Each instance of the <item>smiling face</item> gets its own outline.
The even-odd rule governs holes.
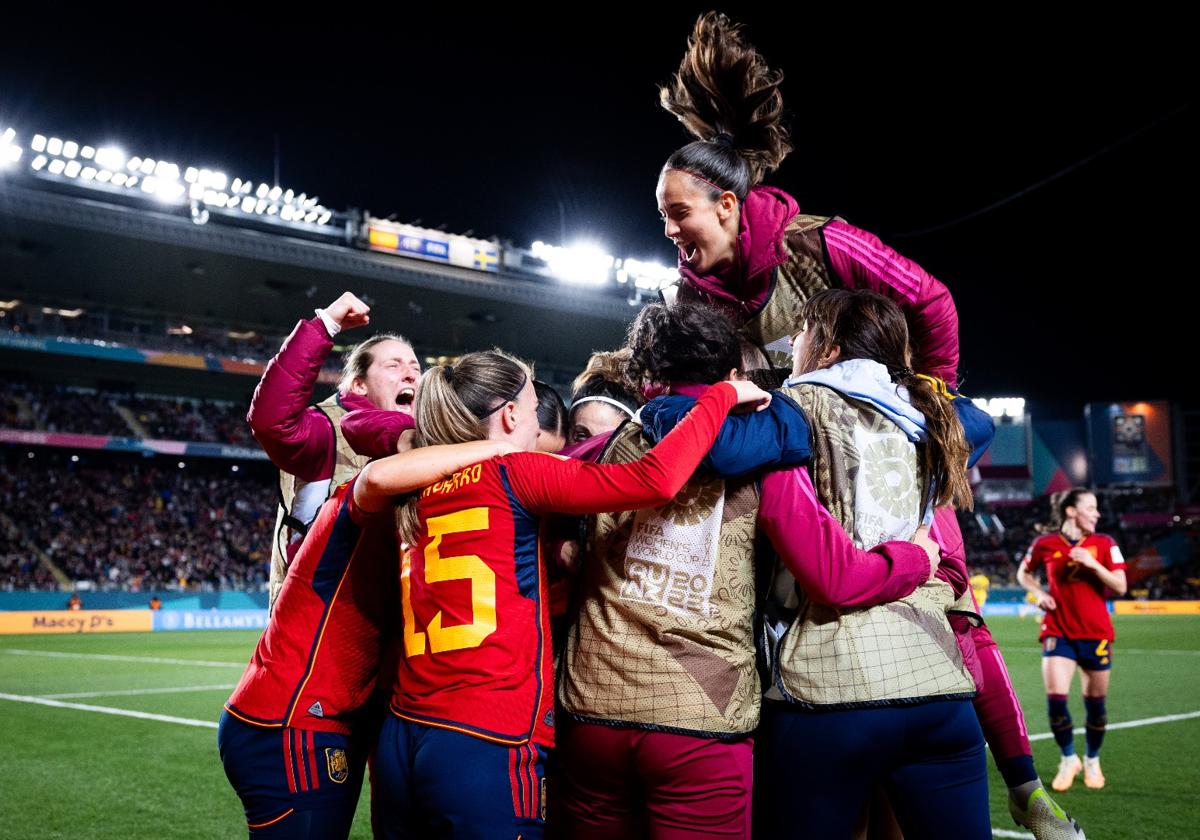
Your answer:
[[[377,408],[411,414],[417,384],[421,371],[420,363],[417,359],[411,346],[403,342],[389,339],[378,343],[371,348],[371,363],[363,377],[355,377],[350,391],[366,398]]]
[[[735,258],[740,208],[737,200],[732,192],[724,192],[714,200],[710,197],[713,189],[682,171],[668,169],[661,175],[656,193],[659,212],[665,226],[664,233],[678,248],[681,260],[698,274],[712,274],[720,272],[732,264]]]
[[[1083,493],[1076,499],[1076,504],[1065,509],[1065,520],[1075,525],[1083,534],[1093,534],[1100,516],[1096,496],[1090,493]]]

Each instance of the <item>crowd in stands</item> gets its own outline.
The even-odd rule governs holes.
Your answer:
[[[989,505],[977,502],[975,512],[959,511],[959,520],[967,547],[968,563],[973,571],[987,575],[992,586],[1017,586],[1016,573],[1024,554],[1039,532],[1038,527],[1049,520],[1049,498],[1044,497],[1022,504]],[[1158,544],[1175,533],[1181,533],[1191,541],[1194,529],[1173,521],[1171,514],[1175,508],[1174,489],[1142,488],[1098,493],[1101,515],[1098,530],[1114,537],[1127,560],[1147,552],[1155,552]],[[1178,563],[1139,581],[1130,587],[1130,597],[1169,598],[1200,598],[1200,567],[1195,560],[1199,553],[1190,545],[1187,551],[1188,562]],[[1146,524],[1126,515],[1147,512],[1160,514],[1163,521]]]
[[[285,338],[284,334],[262,334],[256,331],[241,331],[190,323],[185,331],[182,322],[131,316],[123,313],[86,311],[75,317],[64,317],[52,309],[48,314],[42,307],[20,303],[7,310],[0,310],[0,334],[5,331],[21,335],[103,342],[139,349],[216,356],[266,364],[276,353]],[[570,369],[538,365],[538,377],[562,390],[569,390],[569,384],[576,371]],[[342,353],[334,353],[325,361],[324,370],[341,373]]]
[[[99,588],[144,590],[179,589],[257,588],[265,584],[270,540],[275,514],[275,492],[268,467],[233,472],[227,461],[192,462],[182,469],[164,458],[146,460],[136,456],[83,457],[76,463],[66,451],[9,447],[0,462],[0,506],[14,527],[9,535],[0,535],[0,584],[6,588],[46,588],[54,584],[37,559],[42,553],[74,581],[87,581]]]
[[[0,428],[127,437],[146,437],[154,439],[246,445],[255,445],[245,419],[245,406],[229,402],[125,394],[62,386],[6,381],[0,388]],[[132,427],[119,410],[126,409],[137,425]]]
[[[42,306],[22,304],[9,308],[0,319],[0,329],[19,334],[57,338],[103,341],[140,349],[219,356],[265,362],[273,356],[283,339],[284,335],[262,335],[255,331],[240,332],[221,327],[185,324],[160,318],[138,318],[120,313],[87,310],[75,317],[65,317],[53,309],[47,313]],[[339,368],[338,359],[331,359],[331,369]]]

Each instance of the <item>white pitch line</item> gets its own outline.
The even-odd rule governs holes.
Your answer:
[[[1144,719],[1107,724],[1106,730],[1133,728],[1164,723],[1200,718],[1200,711],[1195,712],[1162,716]],[[1054,738],[1053,733],[1041,733],[1029,736],[1030,741],[1044,740]],[[1086,733],[1086,728],[1081,727],[1073,730],[1073,734],[1082,734]]]
[[[1122,654],[1147,655],[1200,656],[1200,650],[1176,649],[1146,649],[1124,648],[1117,644],[1113,644],[1113,650]],[[1002,650],[1006,652],[1023,653],[1042,653],[1042,647],[1003,647]]]
[[[1031,840],[1035,840],[1035,835],[1031,833],[1013,830],[993,828],[991,836],[1001,838],[1019,838]]]
[[[134,696],[179,693],[198,692],[213,690],[228,690],[234,688],[236,684],[222,684],[216,685],[151,688],[68,693],[40,695],[43,699],[79,699],[110,696]]]
[[[198,720],[116,708],[66,702],[38,697],[0,693],[0,700],[6,700],[53,707],[85,711],[186,725],[196,727],[218,729],[218,724],[213,721]]]
[[[246,663],[152,657],[121,655],[73,653],[50,651],[42,651],[19,649],[0,649],[0,652],[8,653],[13,655],[87,659],[154,664],[165,664],[204,667],[231,668],[244,669]]]

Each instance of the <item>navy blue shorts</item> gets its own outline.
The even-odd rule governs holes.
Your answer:
[[[991,838],[984,738],[972,703],[964,699],[907,706],[882,706],[863,709],[812,711],[767,701],[755,747],[755,835],[780,840],[787,838],[851,838],[877,786],[886,790],[904,836],[915,838],[958,838],[980,840]]]
[[[546,805],[545,786],[546,749],[533,744],[506,746],[461,733],[404,720],[389,714],[383,724],[373,766],[373,792],[377,835],[397,840],[413,838],[478,838],[482,840],[539,840],[543,837]]]
[[[343,838],[348,836],[359,798],[368,750],[345,735],[290,728],[266,728],[245,723],[226,711],[221,717],[218,729],[218,744],[226,775],[243,804],[250,837],[291,838],[315,837]]]
[[[1078,640],[1055,636],[1048,636],[1043,641],[1043,657],[1057,656],[1067,658],[1077,662],[1082,669],[1088,671],[1102,671],[1111,669],[1113,654],[1113,643],[1107,639],[1093,640]]]

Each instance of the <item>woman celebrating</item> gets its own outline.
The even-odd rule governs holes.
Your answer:
[[[1106,603],[1106,589],[1123,596],[1127,588],[1124,559],[1113,538],[1094,532],[1099,518],[1096,495],[1086,489],[1076,488],[1051,497],[1053,522],[1028,550],[1018,572],[1018,582],[1037,598],[1037,605],[1045,611],[1039,637],[1043,649],[1042,672],[1047,695],[1050,725],[1063,756],[1051,787],[1060,792],[1069,789],[1082,768],[1088,788],[1103,788],[1106,780],[1100,768],[1099,754],[1107,726],[1106,697],[1110,678],[1115,634]],[[1082,689],[1086,715],[1086,756],[1082,763],[1074,751],[1072,719],[1066,702],[1077,665],[1082,670]],[[1034,574],[1044,566],[1049,584],[1048,592],[1039,585]]]
[[[795,332],[800,305],[815,293],[827,288],[865,288],[881,293],[903,307],[919,350],[918,369],[955,385],[958,360],[957,313],[947,288],[922,268],[881,243],[878,238],[839,219],[801,214],[795,198],[762,182],[788,155],[793,148],[782,120],[781,73],[772,69],[725,16],[709,12],[698,20],[673,84],[659,91],[663,108],[676,115],[695,140],[672,153],[660,173],[656,196],[666,235],[679,248],[679,301],[698,301],[726,312],[750,339],[771,351],[779,366],[790,365],[786,338]]]
[[[772,656],[773,678],[759,739],[762,821],[771,836],[850,837],[875,786],[885,787],[905,836],[990,837],[984,742],[970,699],[976,691],[945,615],[958,596],[946,582],[934,578],[909,595],[882,606],[838,610],[802,596]],[[803,408],[813,434],[812,472],[818,500],[835,516],[858,545],[910,537],[936,505],[971,503],[966,474],[968,447],[956,414],[925,379],[912,373],[903,313],[885,298],[869,292],[832,290],[817,294],[803,307],[803,327],[794,340],[794,371],[786,390]]]
[[[435,366],[423,377],[415,407],[418,449],[370,465],[355,486],[355,502],[366,512],[387,507],[391,494],[408,486],[407,463],[421,454],[420,446],[486,439],[512,444],[518,451],[471,466],[427,487],[397,514],[403,551],[400,577],[403,624],[403,653],[377,754],[377,790],[385,836],[540,837],[544,821],[543,762],[554,735],[551,659],[544,563],[538,550],[539,521],[546,512],[582,513],[662,505],[676,494],[710,446],[726,413],[737,403],[769,403],[769,395],[747,382],[720,383],[707,390],[684,422],[641,460],[626,464],[598,465],[534,452],[538,430],[537,399],[528,368],[508,355],[494,352],[468,354],[453,366]]]
[[[677,116],[695,140],[672,153],[659,175],[657,197],[666,235],[679,249],[679,300],[699,302],[725,312],[778,365],[790,366],[788,339],[800,326],[799,311],[812,295],[829,288],[867,289],[880,293],[903,309],[916,350],[915,369],[945,381],[934,384],[971,434],[972,463],[982,454],[992,434],[991,420],[955,391],[959,355],[957,310],[947,288],[918,265],[889,248],[876,237],[839,219],[802,214],[794,197],[761,182],[789,155],[792,146],[782,120],[781,73],[772,69],[726,17],[712,12],[699,18],[672,84],[660,90],[662,107]],[[1006,670],[983,626],[972,631],[990,650],[984,661],[990,675],[977,707],[1009,789],[1013,816],[1042,838],[1075,835],[1073,826],[1039,787],[1019,706],[1011,701]],[[958,534],[953,515],[941,517]]]
[[[759,721],[761,686],[755,665],[756,539],[764,508],[783,499],[760,499],[758,470],[764,466],[795,464],[809,457],[809,430],[798,405],[777,394],[767,411],[727,420],[704,466],[667,507],[591,516],[580,576],[578,601],[560,671],[559,702],[568,719],[559,736],[564,788],[560,798],[563,836],[584,839],[622,836],[744,838],[750,832],[753,732]],[[651,305],[643,309],[629,330],[629,376],[647,391],[668,393],[643,407],[638,418],[616,431],[600,459],[607,464],[633,460],[652,447],[664,414],[680,417],[706,387],[744,365],[739,338],[727,319],[707,307]],[[856,551],[840,525],[818,507],[811,494],[792,498],[786,519],[798,532],[777,547],[786,563],[791,554],[814,557],[807,580],[832,604],[881,603],[909,594],[930,576],[931,554],[918,545],[889,543],[872,552]]]

